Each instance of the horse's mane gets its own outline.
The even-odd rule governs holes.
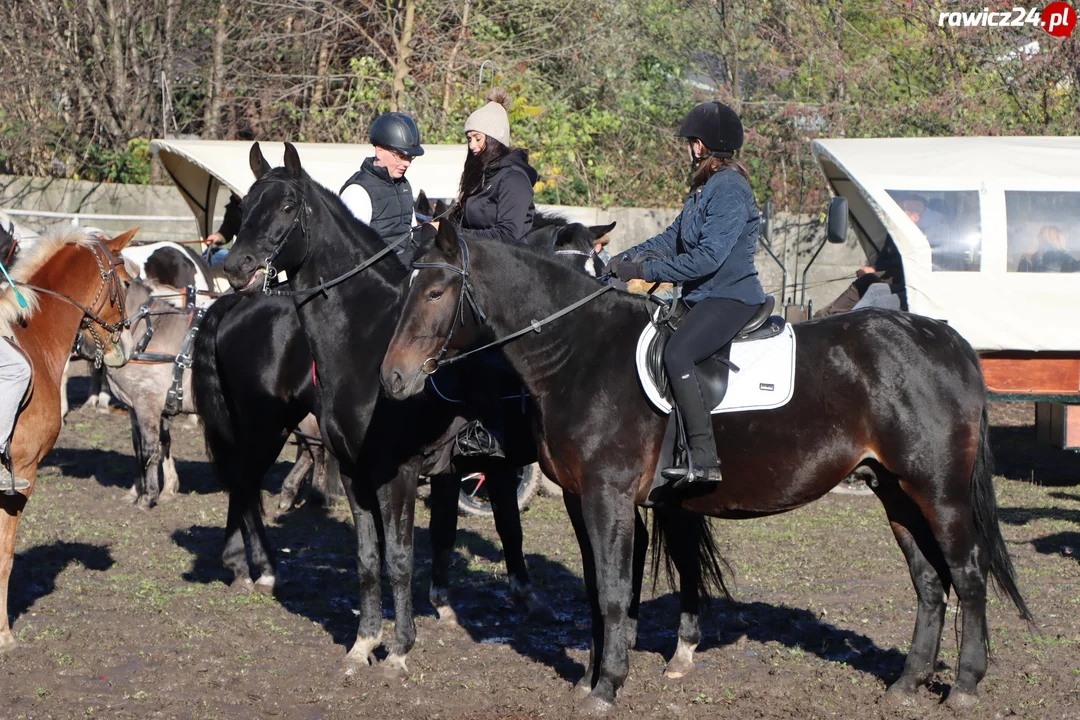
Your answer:
[[[70,228],[43,236],[35,242],[32,248],[19,254],[17,262],[9,273],[16,282],[27,283],[58,253],[64,248],[70,245],[89,247],[96,241],[95,237],[75,228]],[[0,335],[12,335],[14,327],[22,320],[30,316],[37,310],[38,302],[37,294],[31,288],[19,287],[20,292],[30,306],[24,309],[19,305],[13,289],[4,281],[0,286]]]
[[[533,221],[533,228],[541,228],[551,226],[556,226],[560,227],[568,225],[569,221],[563,216],[538,210],[534,212]]]

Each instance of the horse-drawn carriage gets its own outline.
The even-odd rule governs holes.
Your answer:
[[[976,137],[968,138],[835,139],[815,140],[811,147],[833,192],[847,200],[853,228],[870,264],[894,249],[902,262],[903,295],[908,311],[948,321],[979,352],[991,399],[1035,402],[1037,431],[1044,442],[1067,448],[1080,448],[1080,325],[1072,321],[1072,311],[1080,305],[1080,137]]]

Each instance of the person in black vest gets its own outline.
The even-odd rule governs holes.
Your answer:
[[[424,154],[419,131],[413,119],[404,113],[390,112],[379,116],[372,124],[369,135],[371,144],[375,147],[375,155],[364,160],[360,170],[349,178],[339,192],[341,199],[356,217],[373,228],[388,245],[412,234],[414,205],[412,188],[405,175],[414,158]],[[404,262],[415,251],[415,244],[411,239],[402,242],[395,251]]]

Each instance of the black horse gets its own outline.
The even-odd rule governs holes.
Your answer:
[[[372,651],[380,644],[381,618],[379,596],[380,549],[384,550],[395,602],[396,635],[386,662],[393,668],[404,669],[404,658],[416,638],[411,612],[412,528],[416,478],[427,462],[435,462],[458,418],[458,407],[424,396],[402,403],[381,397],[377,371],[400,312],[406,269],[396,258],[384,258],[370,265],[365,264],[386,248],[376,234],[353,217],[334,193],[316,184],[303,172],[294,146],[286,144],[286,167],[271,170],[255,143],[250,160],[257,179],[245,199],[242,226],[224,268],[232,284],[243,293],[258,292],[267,265],[288,271],[291,291],[318,290],[295,298],[298,320],[314,361],[316,410],[323,435],[339,462],[357,530],[361,605],[358,639],[344,661],[346,673],[368,662]],[[535,462],[529,415],[519,413],[506,419],[506,461],[485,460],[507,469]],[[503,528],[499,527],[507,560],[520,555],[520,520],[514,517],[518,547],[513,549]],[[344,271],[364,264],[360,273],[337,282]],[[510,507],[517,514],[513,486],[506,484]],[[442,545],[448,554],[454,543],[452,531]],[[257,509],[241,528],[252,525]],[[432,527],[433,542],[441,532]]]
[[[678,649],[668,668],[678,674],[688,671],[698,640],[697,591],[705,574],[720,572],[706,528],[691,517],[751,518],[789,511],[817,499],[854,471],[866,476],[884,506],[896,538],[907,560],[919,602],[915,631],[903,675],[889,690],[894,698],[909,695],[930,677],[938,654],[949,588],[954,586],[964,609],[959,666],[949,703],[971,704],[987,667],[986,585],[989,572],[1026,619],[1031,620],[999,529],[991,469],[985,388],[976,352],[945,323],[900,312],[867,310],[795,325],[797,361],[793,398],[780,409],[713,415],[725,481],[685,495],[656,510],[655,523],[680,574],[682,611]],[[610,707],[626,676],[648,536],[635,507],[647,499],[668,418],[654,410],[637,384],[634,349],[639,332],[650,321],[644,298],[611,291],[555,323],[503,346],[503,352],[537,402],[537,441],[542,469],[565,489],[565,503],[580,543],[593,620],[591,663],[578,687],[590,692],[585,705],[598,711]],[[461,294],[483,319],[487,337],[504,337],[596,290],[595,282],[515,248],[459,239],[448,228],[416,260],[437,265],[418,270],[408,290],[405,310],[381,370],[388,394],[406,399],[424,386],[423,364],[443,347],[463,349],[477,342],[477,332],[462,333]]]

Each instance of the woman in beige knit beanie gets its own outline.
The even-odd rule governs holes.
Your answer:
[[[534,212],[533,187],[539,176],[529,164],[527,152],[522,149],[511,149],[508,111],[512,102],[504,89],[494,88],[487,97],[487,103],[469,116],[465,124],[469,150],[462,175],[457,208],[452,216],[466,235],[517,243],[531,230]]]

